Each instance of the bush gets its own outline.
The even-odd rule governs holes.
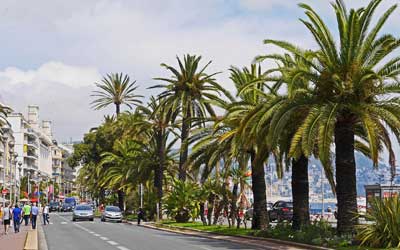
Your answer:
[[[200,207],[199,206],[199,202],[198,195],[200,190],[197,184],[183,181],[175,180],[173,186],[172,190],[164,199],[163,205],[166,212],[170,217],[175,218],[176,221],[182,223],[188,222],[190,218],[194,219],[198,217]]]
[[[322,220],[320,221],[316,221],[309,225],[302,227],[301,230],[293,230],[291,224],[287,222],[279,223],[274,227],[268,228],[267,230],[254,232],[254,235],[259,237],[274,238],[316,245],[333,247],[334,246],[347,246],[351,243],[350,239],[335,236],[335,229],[327,222]]]
[[[371,221],[373,222],[366,225],[359,226],[359,232],[357,238],[361,241],[361,245],[367,245],[372,247],[387,248],[400,248],[400,197],[394,197],[390,198],[380,199],[375,199],[371,200],[371,208],[365,216],[367,220]]]

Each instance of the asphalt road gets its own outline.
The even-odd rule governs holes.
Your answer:
[[[98,219],[93,222],[86,221],[72,222],[71,217],[71,213],[50,213],[50,220],[51,224],[43,227],[48,247],[49,250],[159,250],[210,250],[214,249],[219,250],[235,250],[240,249],[247,250],[260,249],[260,248],[226,242],[227,241],[214,240],[177,234],[150,229],[139,226],[122,223],[102,222]]]

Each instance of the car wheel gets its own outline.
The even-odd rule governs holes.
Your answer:
[[[101,222],[105,222],[105,219],[103,218],[101,218]]]
[[[77,220],[74,218],[71,220],[75,222]]]
[[[94,218],[91,218],[88,220],[93,221],[94,221]]]

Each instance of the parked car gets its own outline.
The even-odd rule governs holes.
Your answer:
[[[285,221],[283,220],[291,221],[293,216],[293,204],[292,202],[282,201],[277,201],[272,207],[272,209],[268,212],[270,221],[274,221],[277,220],[278,222]]]
[[[105,222],[106,221],[113,221],[122,222],[122,214],[120,208],[115,206],[106,206],[101,216],[101,221]]]
[[[273,204],[272,202],[268,202],[267,205],[267,211],[268,211],[272,210]]]
[[[70,212],[74,209],[73,208],[72,204],[68,203],[63,203],[60,209],[60,211],[65,212]]]
[[[58,213],[60,210],[60,203],[58,202],[53,201],[49,203],[49,212],[57,211]]]
[[[94,214],[91,206],[90,206],[86,204],[84,205],[77,205],[73,211],[72,219],[73,221],[80,220],[88,220],[93,221],[94,219]]]

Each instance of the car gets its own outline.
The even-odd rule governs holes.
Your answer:
[[[81,220],[85,220],[94,221],[94,214],[91,206],[86,204],[82,205],[77,205],[73,211],[72,217],[72,221]]]
[[[60,209],[60,211],[65,212],[70,212],[74,209],[73,208],[72,204],[68,203],[63,203]]]
[[[273,205],[273,203],[271,202],[267,202],[267,211],[270,211],[272,209]]]
[[[49,212],[57,211],[58,213],[60,210],[60,203],[58,202],[53,201],[49,203]]]
[[[290,221],[292,221],[293,215],[293,204],[292,202],[282,201],[277,201],[272,207],[272,208],[268,213],[270,221],[274,221],[276,220],[279,222],[281,222],[285,220]]]
[[[122,214],[120,208],[116,206],[106,206],[101,216],[101,221],[105,222],[106,221],[111,221],[122,222]]]

